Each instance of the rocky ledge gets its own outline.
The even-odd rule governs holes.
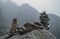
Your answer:
[[[19,34],[13,36],[13,37],[7,39],[56,39],[56,37],[47,30],[43,30],[37,29],[38,30],[34,30],[30,32],[23,35],[19,35]],[[2,37],[1,39],[3,39]]]

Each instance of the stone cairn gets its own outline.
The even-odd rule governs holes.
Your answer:
[[[12,24],[10,31],[9,36],[3,39],[7,39],[17,34],[18,32],[19,35],[23,35],[24,34],[32,31],[38,29],[48,29],[46,30],[50,29],[48,27],[49,23],[47,22],[49,22],[49,18],[45,11],[43,13],[42,11],[40,18],[39,16],[40,22],[41,23],[35,22],[29,22],[31,23],[27,22],[26,25],[25,23],[23,27],[18,28],[17,25],[17,19],[14,18]]]

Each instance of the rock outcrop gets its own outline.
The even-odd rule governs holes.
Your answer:
[[[44,30],[36,29],[38,30],[34,30],[30,32],[23,35],[19,35],[19,34],[13,36],[13,37],[7,39],[56,39],[56,37],[47,30],[42,29]],[[3,39],[2,37],[1,39]]]
[[[56,37],[47,30],[42,30],[38,29],[36,30],[35,30],[21,36],[17,35],[16,35],[8,39],[56,39]]]
[[[3,36],[3,37],[1,37],[0,39],[56,39],[56,37],[43,27],[43,28],[41,28],[42,25],[41,25],[40,24],[36,22],[36,23],[34,23],[32,22],[32,23],[27,23],[24,25],[24,28],[23,27],[19,28],[20,29],[19,32],[18,32],[16,34],[11,37],[8,38],[5,38],[8,37],[9,35]],[[26,29],[28,29],[26,30]],[[23,30],[21,31],[21,30]],[[25,29],[24,28],[25,28]]]

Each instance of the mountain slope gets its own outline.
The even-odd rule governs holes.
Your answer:
[[[60,39],[59,35],[60,37],[60,17],[58,17],[58,16],[53,14],[49,14],[50,20],[51,18],[50,23],[50,27],[49,31],[50,31],[59,39]]]
[[[23,35],[16,35],[8,39],[56,39],[56,37],[47,30],[42,30],[39,29],[32,31]],[[4,37],[0,38],[3,39],[3,38]]]

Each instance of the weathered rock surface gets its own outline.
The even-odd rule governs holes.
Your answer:
[[[47,30],[42,30],[38,29],[33,31],[32,31],[23,35],[19,35],[19,34],[14,36],[8,39],[56,39],[56,37]],[[1,39],[3,39],[2,37]]]

